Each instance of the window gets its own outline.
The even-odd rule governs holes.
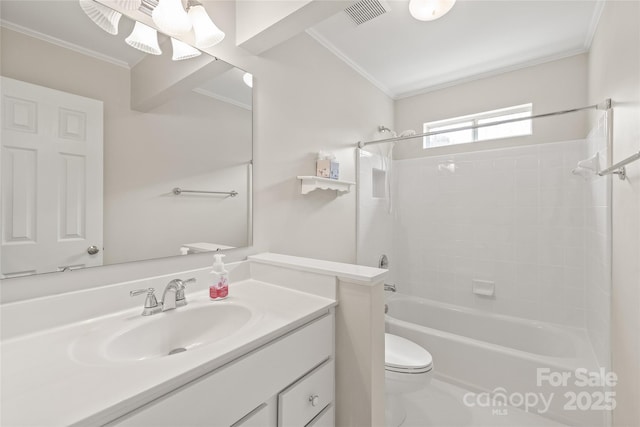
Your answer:
[[[518,136],[532,135],[532,125],[531,120],[523,120],[510,123],[492,126],[448,132],[424,137],[423,142],[423,148],[429,148],[437,147]],[[507,120],[531,116],[532,110],[532,103],[464,116],[443,120],[424,123],[423,133],[431,132],[444,131],[451,129],[457,129]]]

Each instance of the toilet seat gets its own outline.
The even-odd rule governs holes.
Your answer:
[[[421,346],[407,339],[393,334],[385,333],[385,369],[388,371],[407,374],[419,374],[428,372],[433,369],[433,360],[431,354]]]

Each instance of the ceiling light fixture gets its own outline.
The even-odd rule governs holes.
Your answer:
[[[171,36],[173,51],[172,59],[176,61],[196,57],[202,54],[199,50],[174,38],[185,35],[193,30],[196,48],[205,49],[220,43],[225,37],[225,33],[216,26],[207,13],[202,3],[196,0],[187,0],[186,11],[183,5],[183,0],[110,0],[123,9],[130,10],[138,10],[151,17],[155,25],[163,32]],[[118,34],[118,24],[122,14],[94,0],[79,0],[79,3],[85,14],[104,30],[113,35]],[[158,55],[162,53],[158,43],[158,35],[155,29],[136,21],[133,31],[125,41],[131,46],[149,54]]]
[[[430,21],[438,19],[448,13],[455,4],[456,0],[409,0],[409,9],[410,13],[415,19],[423,21]]]
[[[202,52],[188,44],[176,39],[171,36],[171,40],[173,51],[172,60],[177,61],[193,58],[199,56]]]
[[[133,31],[125,40],[126,43],[135,48],[149,54],[160,55],[162,52],[158,44],[158,39],[156,30],[140,22],[136,21]]]
[[[122,9],[127,10],[136,10],[141,6],[142,2],[142,0],[115,0],[115,4],[121,7]]]
[[[152,18],[159,30],[171,36],[178,36],[186,33],[190,31],[192,27],[191,21],[187,13],[183,7],[181,0],[160,0],[158,4],[154,9],[152,13]]]
[[[243,81],[248,87],[252,88],[253,86],[253,77],[251,73],[245,72],[243,76]]]
[[[201,49],[205,49],[213,46],[221,42],[225,38],[225,33],[218,28],[213,22],[207,13],[203,5],[197,1],[193,0],[189,0],[188,5],[188,15],[192,23],[195,36],[195,46]]]
[[[93,0],[79,0],[80,6],[86,15],[103,30],[112,35],[117,35],[118,31],[118,24],[122,14]]]

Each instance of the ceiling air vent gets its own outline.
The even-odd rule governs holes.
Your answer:
[[[387,12],[389,10],[379,0],[362,0],[345,9],[345,12],[358,26],[373,19]]]

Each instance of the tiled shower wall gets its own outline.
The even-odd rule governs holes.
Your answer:
[[[585,237],[586,249],[586,260],[585,283],[587,319],[586,326],[597,358],[601,366],[610,366],[610,329],[611,279],[611,180],[617,177],[593,177],[588,180],[585,199],[586,211]],[[599,152],[599,158],[600,168],[608,167],[606,131],[607,122],[602,118],[596,128],[591,133],[587,140],[588,157]]]
[[[591,259],[602,255],[586,248],[596,240],[603,251],[606,245],[605,227],[600,218],[607,208],[600,189],[603,178],[584,179],[571,173],[577,162],[588,157],[588,145],[585,140],[574,141],[397,161],[393,161],[392,218],[392,277],[401,292],[492,312],[580,327],[587,326],[587,310],[595,318],[588,322],[593,329],[600,328],[609,314],[600,310],[600,294],[609,288],[602,275],[607,263],[593,276]],[[471,291],[474,278],[495,283],[495,296],[477,296]]]

